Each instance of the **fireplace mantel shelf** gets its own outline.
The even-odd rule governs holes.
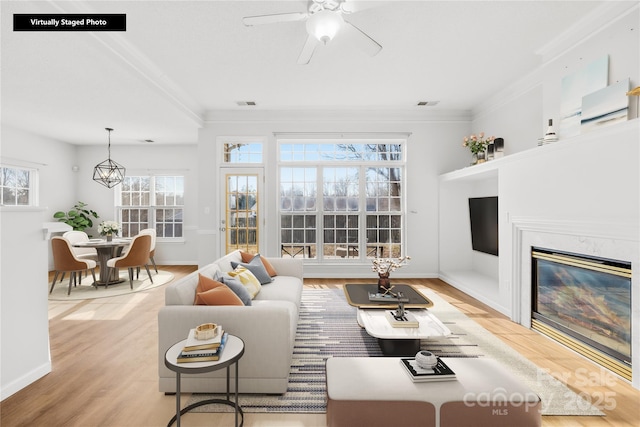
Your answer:
[[[497,159],[445,173],[440,175],[440,182],[443,183],[453,181],[475,181],[493,178],[497,178],[500,167],[513,162],[533,159],[538,156],[549,156],[553,155],[559,151],[577,149],[578,144],[582,150],[592,148],[602,148],[603,140],[609,140],[620,137],[629,133],[637,132],[640,125],[640,119],[634,119],[626,122],[592,131],[586,134],[576,136],[558,141],[554,143],[536,147]]]

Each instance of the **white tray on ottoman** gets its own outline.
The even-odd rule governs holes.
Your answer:
[[[456,374],[456,380],[417,383],[411,380],[398,358],[378,357],[364,358],[336,358],[327,359],[326,370],[327,392],[327,425],[331,427],[409,425],[452,427],[502,426],[537,427],[541,426],[541,402],[539,397],[525,385],[511,375],[503,366],[492,360],[481,358],[442,358]]]

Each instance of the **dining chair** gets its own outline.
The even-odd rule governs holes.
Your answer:
[[[77,259],[84,260],[93,260],[97,262],[99,257],[96,248],[85,248],[72,246],[76,243],[89,242],[89,236],[83,231],[74,230],[65,232],[62,236],[66,238],[71,245],[72,250]],[[79,276],[80,284],[82,280],[82,272]],[[64,272],[61,279],[61,281],[64,280]],[[84,275],[88,275],[88,271],[86,271]]]
[[[130,285],[131,289],[133,289],[133,281],[134,269],[140,267],[144,266],[151,281],[153,283],[152,277],[148,267],[150,249],[151,245],[151,236],[146,234],[139,234],[133,238],[133,239],[126,254],[120,257],[112,258],[107,261],[107,268],[127,268],[129,273]]]
[[[83,231],[73,230],[72,231],[68,231],[63,234],[62,237],[66,238],[72,246],[72,250],[75,256],[79,259],[91,259],[97,261],[98,257],[97,251],[95,248],[91,248],[73,247],[73,245],[77,243],[88,242],[90,237]]]
[[[156,274],[158,274],[158,271],[157,266],[154,259],[156,243],[156,230],[153,228],[148,228],[140,231],[139,234],[151,235],[151,244],[149,257],[151,261],[153,264]]]
[[[70,272],[68,295],[70,295],[72,284],[76,285],[76,274],[86,270],[91,270],[94,282],[94,286],[97,290],[95,271],[96,261],[89,259],[80,259],[75,256],[70,243],[66,238],[59,236],[55,236],[51,238],[52,250],[54,261],[54,276],[49,293],[52,293],[59,273]]]

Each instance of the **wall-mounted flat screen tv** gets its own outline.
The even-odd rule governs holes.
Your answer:
[[[471,229],[472,245],[473,250],[498,256],[498,196],[491,197],[469,198],[469,209]]]

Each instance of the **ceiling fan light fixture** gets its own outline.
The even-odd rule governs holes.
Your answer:
[[[322,10],[315,13],[309,17],[306,24],[307,32],[326,45],[330,41],[332,40],[344,22],[344,21],[340,13],[328,10]]]

